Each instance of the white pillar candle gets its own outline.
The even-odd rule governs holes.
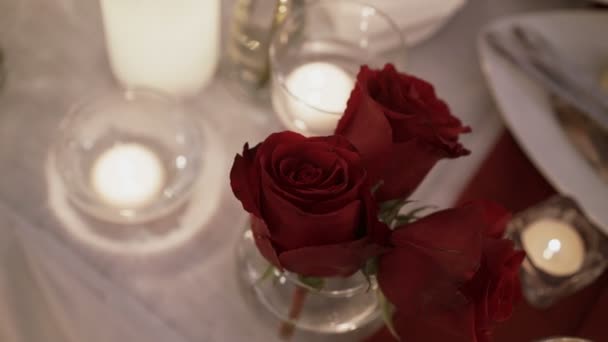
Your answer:
[[[535,266],[549,274],[556,276],[568,276],[574,274],[580,270],[585,260],[585,245],[581,236],[574,227],[565,222],[554,219],[542,219],[534,222],[522,232],[521,240],[528,257]]]
[[[220,0],[101,0],[101,6],[108,53],[115,77],[126,86],[140,86],[164,90],[178,96],[187,96],[195,94],[210,81],[214,74],[219,57],[220,11]]]
[[[163,187],[165,175],[164,169],[158,156],[142,145],[133,143],[119,144],[103,152],[94,163],[91,172],[91,181],[94,189],[103,201],[110,205],[120,208],[130,209],[143,206],[156,198]]]
[[[287,99],[289,111],[296,127],[300,130],[318,133],[332,133],[346,107],[347,102],[355,83],[353,78],[343,69],[333,64],[322,62],[314,62],[301,65],[288,74],[285,83],[286,88],[294,96]]]

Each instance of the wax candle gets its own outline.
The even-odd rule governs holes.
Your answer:
[[[586,250],[584,242],[581,236],[574,227],[565,222],[554,219],[542,219],[534,222],[523,231],[521,238],[523,246],[529,259],[535,266],[549,274],[556,276],[568,276],[574,274],[580,270],[584,262],[585,258]]]
[[[127,87],[136,86],[164,90],[178,96],[187,96],[195,94],[210,81],[214,74],[219,58],[220,10],[220,0],[100,0],[108,53],[115,77]]]
[[[165,176],[164,168],[158,156],[150,150],[142,145],[134,143],[118,144],[102,153],[94,163],[91,172],[91,180],[93,188],[103,201],[112,206],[131,209],[143,206],[156,198],[163,187]]]
[[[336,65],[324,62],[313,62],[298,66],[286,77],[285,86],[292,96],[287,98],[288,107],[294,124],[299,130],[318,133],[331,133],[335,128],[346,107],[347,102],[354,85],[354,79],[343,69]]]

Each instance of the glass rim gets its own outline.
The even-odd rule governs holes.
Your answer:
[[[182,107],[182,103],[177,97],[160,90],[142,87],[133,87],[124,89],[104,91],[100,94],[92,94],[85,96],[70,107],[65,116],[61,121],[56,136],[55,142],[51,149],[54,160],[54,166],[69,198],[76,206],[85,212],[99,219],[115,223],[135,224],[152,220],[169,212],[180,206],[192,192],[196,179],[184,182],[171,182],[167,184],[160,190],[158,198],[140,207],[128,208],[114,207],[104,204],[94,190],[86,186],[80,181],[75,181],[71,175],[74,170],[73,165],[65,165],[68,158],[69,149],[66,145],[76,128],[89,117],[101,109],[109,107],[108,103],[116,100],[122,103],[136,103],[140,101],[153,101],[165,104],[173,109],[162,115],[182,122],[191,134],[194,141],[189,143],[202,147],[204,139],[203,133],[197,124],[188,124],[189,119]],[[189,165],[195,169],[199,169],[201,164],[200,157],[193,154],[188,154]]]
[[[374,290],[377,286],[376,276],[371,276],[367,281],[356,284],[352,286],[341,289],[330,289],[322,288],[318,289],[311,286],[305,283],[301,280],[297,274],[287,271],[282,271],[281,275],[286,277],[292,283],[297,286],[305,289],[312,292],[321,294],[325,296],[335,298],[350,297],[359,293]],[[329,278],[321,278],[324,279],[331,279]]]
[[[391,17],[383,11],[374,6],[362,1],[356,0],[316,0],[296,10],[291,15],[290,14],[273,34],[269,48],[269,57],[271,70],[274,76],[275,65],[277,64],[275,46],[281,31],[289,22],[295,20],[292,18],[299,18],[303,16],[305,12],[315,7],[330,6],[338,4],[346,4],[350,6],[357,6],[361,8],[373,9],[374,13],[384,20],[398,38],[398,42],[399,47],[393,50],[405,50],[407,45],[403,33],[399,27]],[[318,112],[332,116],[340,116],[344,113],[338,112],[328,111],[306,102],[300,97],[292,93],[286,85],[283,75],[277,76],[281,90],[285,92],[288,96],[300,104],[313,109]],[[355,87],[357,80],[355,76]]]

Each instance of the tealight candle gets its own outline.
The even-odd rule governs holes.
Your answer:
[[[569,276],[576,273],[582,268],[585,258],[585,245],[581,236],[574,227],[565,222],[554,219],[542,219],[534,222],[522,232],[521,241],[529,259],[535,266],[549,274],[555,276]]]
[[[295,124],[298,129],[306,131],[331,133],[335,128],[345,108],[349,97],[355,83],[353,78],[343,69],[333,64],[322,62],[312,62],[300,66],[293,70],[287,77],[285,83],[286,88],[294,96],[288,99],[288,106]]]
[[[129,209],[143,206],[156,198],[161,190],[165,180],[165,173],[161,162],[157,155],[147,148],[139,144],[133,143],[118,144],[102,153],[94,163],[91,172],[91,180],[93,188],[103,201],[112,206]]]

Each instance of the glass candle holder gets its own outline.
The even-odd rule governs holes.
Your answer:
[[[372,67],[382,67],[388,60],[382,47],[378,42],[377,36],[392,35],[400,42],[398,49],[405,51],[405,44],[399,28],[389,17],[373,7],[352,1],[341,0],[315,2],[293,12],[275,33],[269,51],[272,77],[271,98],[275,113],[287,128],[308,135],[327,135],[333,132],[346,107],[346,103],[355,84],[356,77],[361,65],[367,64]]]
[[[101,220],[117,223],[134,224],[159,218],[176,209],[188,199],[200,171],[200,154],[203,137],[197,123],[189,119],[180,103],[168,95],[148,90],[133,90],[131,91],[110,93],[84,102],[76,107],[64,120],[58,141],[53,151],[57,170],[66,189],[67,198],[79,209]]]
[[[607,244],[606,239],[585,216],[577,204],[568,197],[556,196],[537,206],[529,209],[515,217],[509,224],[507,235],[522,249],[527,253],[521,272],[521,278],[524,294],[529,303],[541,309],[549,306],[561,298],[577,291],[596,280],[603,272],[607,266],[606,251]]]

